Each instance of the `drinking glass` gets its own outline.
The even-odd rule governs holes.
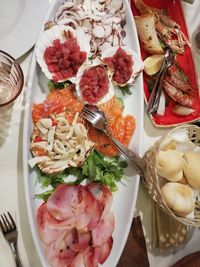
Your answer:
[[[24,76],[22,70],[20,66],[14,58],[7,53],[3,51],[0,50],[0,107],[2,107],[11,104],[20,94],[22,90],[24,82]]]

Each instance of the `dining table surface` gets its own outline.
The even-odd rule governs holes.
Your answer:
[[[19,241],[18,243],[20,256],[24,267],[41,267],[41,263],[37,254],[31,234],[27,213],[23,172],[23,157],[22,153],[23,141],[24,113],[26,105],[25,98],[27,86],[29,82],[29,70],[31,59],[33,54],[32,50],[27,53],[18,59],[23,71],[25,80],[23,91],[11,107],[0,108],[0,213],[10,211],[17,223],[19,234]],[[161,251],[157,248],[153,248],[151,244],[152,234],[152,222],[151,218],[152,214],[152,203],[142,183],[140,183],[136,207],[135,208],[135,216],[139,214],[141,218],[148,256],[149,266],[154,267],[167,267],[171,266],[178,260],[187,255],[200,250],[200,230],[197,228],[192,228],[188,230],[188,238],[186,242],[179,246],[167,250]],[[194,43],[194,36],[200,25],[200,0],[195,0],[193,4],[181,2],[189,35],[192,45],[193,58],[195,63],[198,82],[200,86],[200,53]],[[144,110],[144,126],[142,148],[143,153],[161,136],[165,134],[168,130],[165,129],[155,128]],[[0,266],[5,267],[10,267],[14,266],[13,258],[9,246],[5,241],[3,236],[0,232]],[[128,239],[129,244],[124,248],[129,250],[125,255],[131,255],[131,250],[135,249],[130,240]],[[126,267],[140,267],[135,262],[130,260],[129,263],[119,265]],[[13,47],[18,44],[13,43]],[[134,240],[134,233],[132,237]]]

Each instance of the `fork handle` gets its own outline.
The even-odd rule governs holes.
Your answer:
[[[144,174],[145,167],[145,163],[141,157],[137,155],[137,154],[126,147],[122,144],[116,139],[108,132],[107,131],[105,132],[107,135],[112,141],[121,153],[127,157],[130,161],[138,173],[139,175],[143,176]]]
[[[13,242],[11,243],[10,244],[11,250],[12,250],[15,261],[15,263],[16,267],[23,267],[19,256],[17,245],[17,243]]]

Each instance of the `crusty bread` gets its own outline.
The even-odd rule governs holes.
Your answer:
[[[158,175],[159,175],[165,178],[170,181],[175,182],[181,181],[183,177],[183,172],[184,160],[183,160],[181,152],[180,152],[176,150],[169,150],[165,151],[160,151],[158,155],[156,164],[157,170]]]
[[[135,17],[135,21],[139,37],[141,45],[146,52],[150,54],[162,54],[163,52],[163,50],[158,39],[155,27],[155,15],[153,14],[146,14],[141,16]]]
[[[184,185],[179,183],[167,182],[161,189],[163,196],[168,207],[172,210],[179,216],[185,217],[186,216],[194,210],[194,206],[195,202],[192,189],[187,185]]]
[[[196,189],[200,189],[200,153],[193,151],[187,151],[186,153],[185,151],[183,158],[184,156],[185,161],[183,171],[184,169],[184,174],[186,179],[188,183],[191,187]]]

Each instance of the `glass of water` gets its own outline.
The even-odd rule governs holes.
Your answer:
[[[22,70],[20,66],[12,56],[5,52],[0,50],[0,107],[2,107],[12,103],[20,94],[23,88],[24,80],[24,76]]]

